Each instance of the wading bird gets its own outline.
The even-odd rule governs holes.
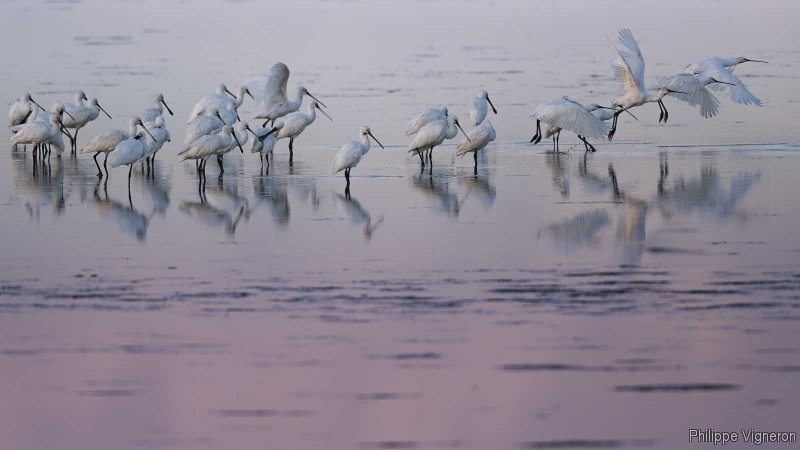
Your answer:
[[[61,119],[60,115],[56,114],[52,114],[49,118],[49,123],[45,123],[37,120],[30,123],[21,124],[10,127],[11,131],[15,134],[10,138],[14,145],[23,144],[28,144],[42,147],[42,151],[44,152],[43,144],[48,143],[56,135],[60,133]],[[33,151],[36,152],[36,147]]]
[[[269,169],[269,156],[272,152],[276,143],[276,139],[273,133],[280,130],[285,126],[284,122],[278,122],[274,127],[268,128],[257,128],[252,131],[255,137],[251,151],[253,153],[259,153],[260,155],[262,170],[264,161],[266,158],[267,164],[267,169]]]
[[[224,155],[228,153],[238,146],[243,154],[243,147],[247,142],[249,137],[247,131],[253,132],[252,131],[247,123],[239,121],[233,127],[233,135],[236,139],[231,142],[229,146],[216,152],[217,160],[220,170],[220,174],[224,174],[223,159]]]
[[[768,63],[766,61],[752,60],[742,57],[731,58],[709,57],[698,61],[688,66],[685,72],[695,75],[705,87],[707,85],[713,90],[722,91],[729,87],[731,92],[730,99],[735,103],[745,105],[752,104],[758,106],[763,106],[763,101],[759,99],[749,92],[746,85],[737,77],[732,73],[737,65],[746,62]]]
[[[76,129],[72,138],[72,150],[74,153],[77,149],[77,136],[80,129],[90,122],[96,119],[101,111],[111,120],[111,116],[99,105],[98,99],[92,96],[87,106],[81,106],[70,109],[68,105],[65,110],[68,112],[70,117],[63,120],[64,127]]]
[[[218,133],[226,124],[223,120],[219,112],[215,107],[212,107],[207,110],[207,114],[196,119],[186,127],[185,138],[181,149],[186,149],[189,144],[201,137]]]
[[[81,151],[81,153],[94,153],[93,159],[98,169],[97,177],[102,178],[103,174],[96,157],[101,153],[105,153],[104,167],[108,176],[107,165],[109,153],[113,152],[120,143],[135,136],[137,132],[137,126],[141,126],[152,137],[140,118],[135,116],[130,119],[128,131],[122,130],[112,130],[102,133],[91,140]]]
[[[132,170],[132,165],[141,159],[144,155],[146,151],[146,147],[143,138],[144,134],[140,131],[133,136],[119,143],[109,155],[107,159],[112,168],[124,165],[129,165],[128,186],[130,192],[130,182]]]
[[[619,33],[619,40],[628,50],[622,53],[611,43],[619,57],[611,63],[621,96],[614,100],[613,105],[617,110],[613,118],[611,129],[608,133],[608,139],[612,140],[616,130],[618,117],[623,111],[652,102],[658,103],[663,118],[667,113],[662,100],[666,94],[677,91],[666,88],[659,89],[655,96],[649,93],[644,86],[645,61],[633,35],[629,29],[622,29]],[[683,94],[687,92],[678,92]]]
[[[360,141],[352,141],[344,145],[335,156],[330,171],[330,176],[344,170],[346,181],[346,193],[349,193],[350,179],[350,173],[351,169],[357,166],[363,157],[369,150],[371,145],[370,136],[382,148],[384,148],[380,142],[375,138],[368,126],[364,126],[360,128]]]
[[[26,92],[22,96],[19,100],[12,104],[9,111],[9,125],[12,126],[21,124],[26,122],[31,114],[34,112],[34,105],[38,106],[39,108],[44,109],[32,99],[31,94]]]
[[[424,110],[412,118],[407,125],[405,133],[409,137],[415,134],[423,127],[429,123],[438,120],[446,120],[448,115],[448,111],[447,107],[443,105],[441,105],[430,108]]]
[[[229,125],[225,125],[219,134],[216,134],[203,136],[190,143],[188,147],[177,155],[182,157],[181,162],[190,159],[199,160],[198,173],[201,179],[201,185],[205,172],[205,164],[209,156],[216,154],[219,151],[226,148],[231,145],[235,140],[238,145],[238,139],[232,133],[232,127]]]
[[[151,99],[150,106],[144,112],[140,118],[145,122],[155,121],[158,116],[163,116],[163,108],[166,108],[170,115],[174,115],[171,109],[169,108],[164,99],[163,94],[159,93]]]
[[[221,111],[228,109],[229,105],[233,105],[233,110],[236,111],[243,103],[245,94],[249,95],[254,98],[247,87],[243,86],[239,86],[237,95],[233,98],[226,95],[221,96],[213,94],[205,97],[195,105],[195,107],[190,116],[190,121],[195,119],[200,116],[209,108],[213,106],[214,107]]]
[[[225,85],[221,83],[218,86],[215,93],[207,95],[197,102],[192,111],[187,122],[189,124],[199,117],[205,114],[207,109],[213,106],[219,110],[223,109],[228,99],[235,96],[229,91]],[[230,94],[229,98],[226,94]]]
[[[583,105],[572,100],[567,96],[563,96],[560,100],[549,101],[539,105],[530,117],[536,119],[536,133],[530,142],[536,144],[544,137],[541,127],[541,121],[550,126],[546,129],[553,138],[554,144],[554,151],[558,151],[558,140],[560,136],[560,131],[564,129],[574,132],[583,143],[587,151],[597,151],[594,147],[586,141],[586,138],[601,139],[605,137],[609,130],[609,126],[590,113]],[[613,117],[619,114],[618,110]]]
[[[278,62],[272,66],[268,75],[264,76],[251,78],[242,82],[241,86],[247,87],[252,92],[258,92],[258,106],[254,119],[261,119],[266,120],[262,126],[266,126],[266,121],[272,121],[274,125],[276,119],[299,110],[302,104],[303,95],[307,95],[326,108],[328,107],[311,94],[302,86],[297,86],[295,101],[290,101],[287,96],[287,84],[290,73],[288,68],[285,64]]]
[[[478,150],[484,149],[489,142],[493,141],[496,137],[496,133],[490,121],[486,120],[484,123],[471,129],[467,135],[467,139],[461,141],[457,147],[456,156],[462,156],[470,152],[474,152],[474,174],[477,174],[478,154]]]
[[[477,126],[481,124],[486,117],[488,111],[488,107],[491,106],[493,113],[497,115],[497,111],[489,98],[487,90],[481,90],[478,95],[479,96],[473,98],[469,106],[469,115],[473,123],[473,126]]]
[[[320,108],[320,104],[315,100],[308,105],[307,113],[296,112],[290,114],[283,120],[284,126],[279,132],[276,137],[276,141],[285,138],[289,138],[289,148],[290,154],[289,163],[292,164],[293,160],[293,141],[316,119],[316,110],[318,110],[324,115],[332,121],[326,112]]]
[[[145,123],[144,126],[150,132],[152,137],[147,137],[144,144],[148,147],[144,158],[150,157],[150,163],[154,165],[155,154],[163,147],[164,143],[171,141],[171,136],[166,127],[165,119],[162,116],[158,116],[154,121]]]
[[[408,148],[409,153],[417,152],[420,158],[422,168],[426,165],[422,154],[425,150],[430,150],[429,157],[432,165],[432,152],[433,148],[443,143],[445,139],[455,137],[459,129],[469,141],[469,138],[460,125],[456,115],[449,115],[446,120],[439,120],[431,122],[424,126],[416,135]]]

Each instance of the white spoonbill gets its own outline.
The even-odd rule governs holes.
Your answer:
[[[227,124],[233,126],[236,122],[240,120],[236,107],[233,103],[229,103],[223,108],[218,110],[222,120]]]
[[[45,123],[41,121],[35,121],[10,127],[13,133],[11,140],[15,145],[20,144],[30,144],[36,146],[40,146],[50,141],[56,134],[60,133],[61,117],[57,114],[52,114],[49,119],[49,123]]]
[[[94,153],[93,159],[98,169],[97,177],[102,178],[103,174],[96,157],[101,153],[105,153],[104,166],[106,169],[106,175],[108,175],[106,164],[108,159],[108,154],[112,152],[122,142],[136,135],[137,131],[137,126],[141,126],[152,138],[152,136],[144,125],[141,118],[133,116],[129,121],[129,130],[112,130],[102,133],[91,140],[81,151],[81,153]]]
[[[293,141],[316,119],[316,110],[318,110],[324,115],[332,121],[332,118],[320,108],[320,104],[316,101],[312,101],[307,108],[307,113],[295,112],[287,115],[284,121],[284,127],[282,127],[276,137],[276,141],[285,138],[289,138],[289,146],[290,156],[289,161],[291,166],[293,159]]]
[[[436,120],[446,120],[448,115],[448,111],[447,107],[443,105],[440,105],[435,107],[425,109],[410,120],[406,128],[406,136],[411,136],[415,134],[423,127],[429,123]]]
[[[243,104],[244,100],[244,95],[247,94],[254,98],[247,87],[243,86],[239,86],[237,95],[232,98],[227,95],[212,94],[205,97],[196,104],[190,116],[189,123],[204,113],[209,108],[213,106],[222,112],[229,104],[233,104],[235,110]],[[231,93],[226,90],[225,92]],[[219,86],[223,87],[224,85]]]
[[[182,161],[189,159],[199,160],[198,173],[202,178],[205,172],[205,164],[209,156],[216,154],[219,151],[228,147],[235,140],[238,144],[238,139],[232,133],[232,127],[229,125],[225,125],[219,134],[216,134],[203,136],[192,142],[185,150],[182,151],[177,155],[182,157]]]
[[[212,107],[207,110],[207,115],[202,116],[193,121],[186,129],[185,134],[185,138],[182,147],[184,149],[194,141],[203,136],[215,134],[222,130],[223,126],[226,125],[219,112],[215,107]]]
[[[143,137],[145,135],[140,131],[133,136],[119,143],[107,158],[110,165],[113,168],[123,165],[129,165],[128,186],[130,190],[130,181],[132,169],[132,165],[141,159],[146,152],[146,148]]]
[[[81,106],[70,109],[70,107],[66,105],[66,111],[69,112],[70,118],[65,118],[63,122],[64,127],[76,129],[72,138],[72,146],[73,152],[77,150],[77,136],[80,129],[90,122],[96,119],[101,111],[111,120],[111,116],[99,105],[97,98],[93,97],[89,101],[88,106]]]
[[[486,90],[481,90],[478,95],[479,96],[473,98],[469,106],[469,114],[474,126],[480,125],[486,117],[488,111],[488,107],[491,106],[493,113],[497,115],[497,110],[493,105]]]
[[[228,153],[238,146],[241,152],[243,153],[243,146],[247,143],[249,138],[248,131],[252,132],[249,126],[246,122],[238,121],[233,127],[233,135],[236,139],[231,142],[229,146],[216,152],[217,160],[220,170],[220,174],[224,174],[223,159],[224,155]]]
[[[323,106],[327,108],[324,104],[311,94],[302,86],[297,86],[295,101],[290,101],[287,96],[287,84],[290,73],[288,68],[285,64],[278,62],[272,66],[268,75],[264,77],[255,77],[242,82],[241,85],[247,87],[252,91],[262,92],[260,98],[254,119],[272,120],[274,125],[274,120],[299,110],[302,104],[303,96],[307,95]]]
[[[695,75],[705,87],[707,84],[713,90],[722,91],[730,86],[731,93],[730,97],[732,101],[738,104],[747,105],[752,104],[758,106],[763,106],[763,101],[759,99],[749,92],[746,85],[737,77],[732,73],[736,65],[746,62],[768,63],[766,61],[752,60],[742,57],[731,58],[709,57],[698,61],[688,66],[686,72]]]
[[[330,176],[344,170],[348,190],[350,183],[350,175],[351,169],[357,166],[363,157],[369,150],[371,145],[370,136],[382,148],[384,148],[380,142],[375,138],[368,126],[364,126],[360,128],[360,141],[352,141],[344,145],[335,156],[330,171]]]
[[[655,96],[649,93],[644,86],[645,61],[633,35],[629,29],[622,29],[619,33],[619,40],[627,49],[626,53],[621,52],[611,43],[619,57],[611,63],[621,96],[613,101],[613,106],[617,108],[613,121],[611,129],[608,133],[609,140],[613,139],[616,129],[618,117],[623,111],[652,102],[658,103],[663,116],[666,110],[662,102],[663,96],[676,91],[666,88],[659,89]],[[686,92],[679,92],[685,94]]]
[[[572,100],[567,96],[563,96],[560,100],[549,101],[538,106],[531,116],[537,120],[536,127],[536,133],[530,142],[536,144],[544,137],[541,128],[541,121],[550,126],[550,133],[554,140],[554,148],[558,151],[558,140],[561,130],[565,129],[574,132],[584,144],[587,152],[596,150],[585,138],[600,139],[604,138],[609,131],[609,126],[590,113],[583,105]],[[621,111],[616,111],[614,117],[618,115]]]
[[[285,126],[284,122],[280,122],[271,128],[256,128],[252,131],[255,137],[251,151],[251,153],[260,153],[261,165],[263,170],[263,163],[266,158],[267,161],[267,169],[269,169],[269,156],[273,151],[276,141],[275,136],[272,134],[281,129]]]
[[[12,126],[21,124],[26,122],[30,115],[34,112],[33,105],[35,105],[42,109],[44,109],[33,100],[30,93],[25,92],[20,99],[13,103],[9,111],[9,125]]]
[[[171,136],[166,127],[165,119],[161,116],[158,116],[154,121],[145,123],[144,127],[151,132],[152,137],[148,137],[145,142],[147,149],[147,151],[144,158],[151,157],[151,163],[154,164],[155,155],[162,147],[165,143],[171,141]]]
[[[408,148],[409,153],[417,152],[420,158],[421,166],[424,167],[425,163],[422,154],[425,150],[430,150],[431,165],[432,163],[432,151],[434,147],[440,145],[447,138],[452,138],[456,136],[459,129],[469,141],[469,138],[459,124],[457,115],[451,114],[444,120],[439,120],[431,122],[424,126],[415,136]]]
[[[496,139],[496,133],[490,121],[486,120],[484,123],[471,129],[467,136],[469,139],[462,140],[457,147],[456,156],[462,156],[467,153],[472,152],[474,153],[474,174],[477,174],[478,154],[478,150],[484,149],[488,143]]]
[[[163,109],[165,106],[170,115],[174,115],[173,113],[166,103],[164,99],[163,94],[159,93],[151,99],[150,105],[144,112],[141,117],[142,121],[146,123],[146,122],[155,121],[158,116],[163,116]]]
[[[226,100],[234,96],[223,83],[220,83],[217,88],[215,93],[206,95],[197,102],[190,114],[187,123],[191,123],[198,117],[202,116],[208,108],[215,106],[218,110],[224,108]]]
[[[673,75],[659,78],[649,89],[656,90],[667,89],[671,91],[669,95],[687,103],[692,106],[700,106],[700,112],[702,117],[707,118],[717,115],[720,104],[718,100],[701,81],[700,79],[689,73],[681,73]],[[668,112],[664,108],[659,119],[659,123],[663,120],[666,124],[668,117]],[[715,83],[731,84],[726,82],[721,82],[714,80]]]

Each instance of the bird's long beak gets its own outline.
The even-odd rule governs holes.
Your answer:
[[[31,102],[37,105],[41,110],[45,111],[45,110],[42,106],[32,99],[31,98]]]
[[[636,120],[638,121],[638,118],[632,114],[629,110],[625,110],[625,112],[626,112],[630,115]]]
[[[109,119],[113,119],[112,118],[99,104],[98,102],[97,105],[98,107]]]
[[[255,100],[254,96],[253,96],[249,90],[249,89],[246,88],[245,91],[245,93],[251,97],[251,99]]]
[[[235,118],[236,116],[237,121],[240,121],[240,116],[239,118],[238,111],[236,110],[234,110]]]
[[[368,133],[371,138],[383,149],[385,149],[385,147],[373,136],[375,135],[372,135],[371,131]]]
[[[497,111],[496,109],[493,105],[487,94],[486,99],[487,101],[491,107],[495,115],[496,113],[497,115]]]
[[[225,89],[225,92],[231,96],[231,97],[236,98],[236,96],[228,90],[227,86]]]
[[[748,62],[766,63],[768,63],[767,61],[757,60],[753,60],[745,58],[745,61]]]
[[[217,111],[216,115],[222,122],[223,124],[227,124],[226,123],[219,113]]]
[[[269,132],[262,136],[259,136],[254,133],[253,134],[262,142],[270,135],[279,130],[277,129],[279,128],[273,127]]]
[[[143,124],[141,125],[144,130],[153,140],[157,142],[157,140],[149,131]]]
[[[318,110],[330,120],[333,121],[331,117],[323,110],[321,108],[317,107]]]
[[[234,139],[239,147],[241,152],[242,153],[243,153],[243,149],[241,144],[237,137],[236,138],[235,132],[232,132],[231,134]]]
[[[75,118],[65,110],[63,111],[62,112],[62,113],[67,115],[73,120],[75,120]],[[59,120],[61,119],[59,116]]]
[[[735,84],[734,83],[730,83],[717,80],[713,78],[711,78],[712,82],[715,83],[725,84],[728,85],[735,86]]]
[[[306,89],[306,94],[308,95],[315,100],[324,107],[327,108],[327,106],[322,102],[311,94]]]
[[[164,100],[162,98],[162,103],[166,108],[168,111],[170,115],[174,115],[172,111],[168,106]]]
[[[464,135],[467,140],[471,143],[472,142],[464,131],[461,127],[459,123],[456,120],[455,124]]]

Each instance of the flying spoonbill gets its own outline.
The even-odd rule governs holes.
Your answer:
[[[686,72],[695,75],[704,86],[707,85],[713,90],[722,91],[730,86],[731,93],[730,97],[732,101],[738,104],[747,105],[752,104],[758,106],[763,106],[763,101],[759,99],[749,92],[746,85],[737,77],[732,73],[737,65],[746,62],[768,63],[766,61],[752,60],[742,57],[731,58],[709,57],[696,62],[687,67]]]

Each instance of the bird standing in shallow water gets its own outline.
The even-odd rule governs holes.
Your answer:
[[[549,101],[538,106],[531,116],[536,119],[536,133],[530,141],[535,145],[544,137],[552,136],[554,143],[554,151],[558,151],[558,142],[561,130],[565,129],[574,132],[584,144],[587,152],[596,150],[585,138],[600,139],[605,138],[609,130],[609,126],[590,113],[584,106],[577,102],[572,100],[568,96],[564,96],[559,100]],[[541,125],[543,121],[547,126],[543,133]],[[620,112],[616,111],[613,118]]]
[[[458,146],[456,156],[462,156],[469,152],[474,152],[474,174],[477,174],[478,150],[484,149],[488,143],[496,139],[496,133],[491,122],[487,120],[482,124],[470,130],[470,131],[467,135],[467,139],[461,141]]]
[[[276,119],[299,110],[302,105],[303,96],[307,95],[326,108],[328,107],[316,98],[304,86],[297,86],[296,91],[296,96],[294,101],[289,100],[287,96],[287,84],[290,73],[288,68],[285,64],[278,62],[272,66],[267,76],[254,77],[240,83],[240,85],[246,87],[252,92],[256,92],[257,110],[254,119],[261,119],[266,120],[262,126],[266,126],[267,121],[272,121],[274,126]]]
[[[271,128],[257,128],[252,131],[255,137],[251,151],[253,153],[260,153],[261,166],[262,170],[265,158],[267,162],[267,172],[269,169],[269,155],[272,154],[276,141],[274,134],[285,126],[284,122],[280,122]]]
[[[415,134],[423,127],[429,123],[436,120],[446,120],[448,115],[448,111],[447,107],[443,105],[440,105],[435,107],[425,109],[410,120],[406,128],[406,136],[411,136]]]
[[[92,96],[87,106],[77,106],[73,108],[66,106],[66,110],[69,114],[70,118],[65,118],[63,122],[64,127],[76,129],[72,138],[72,150],[74,154],[77,150],[77,137],[79,130],[98,117],[101,110],[110,120],[111,116],[99,105],[98,99]]]
[[[432,152],[433,148],[443,143],[446,138],[452,138],[456,136],[459,129],[469,141],[469,139],[459,123],[457,115],[449,115],[446,120],[439,120],[431,122],[424,126],[415,136],[408,148],[409,153],[415,152],[419,155],[422,167],[424,168],[425,164],[422,153],[427,150],[430,150],[429,158],[432,165]]]
[[[370,136],[382,148],[384,148],[380,142],[375,138],[368,126],[364,126],[359,129],[360,141],[352,141],[344,145],[335,156],[329,173],[332,175],[344,170],[347,184],[346,187],[346,195],[349,196],[350,174],[351,169],[357,166],[363,157],[371,149]]]
[[[164,99],[163,94],[159,93],[151,99],[150,106],[144,112],[141,117],[142,121],[146,123],[151,121],[155,121],[158,116],[163,116],[163,108],[166,108],[170,115],[174,115],[172,111],[166,103]]]
[[[315,111],[318,110],[324,115],[332,121],[332,120],[325,111],[321,109],[318,101],[313,101],[308,106],[307,113],[296,112],[288,115],[283,121],[284,125],[280,130],[276,137],[276,141],[285,138],[289,138],[289,147],[290,155],[289,162],[291,166],[293,162],[293,142],[310,124],[314,122],[316,115]]]
[[[102,178],[103,174],[96,157],[101,153],[105,153],[104,166],[106,170],[106,177],[108,174],[106,163],[107,163],[109,154],[114,151],[118,144],[136,135],[137,131],[137,126],[141,126],[144,130],[150,134],[140,117],[132,117],[129,122],[129,130],[112,130],[102,133],[91,140],[81,151],[81,153],[94,153],[94,161],[98,169],[97,178]]]
[[[146,151],[146,147],[143,138],[144,134],[140,130],[132,137],[119,143],[108,157],[108,163],[114,168],[123,165],[129,165],[128,188],[130,194],[130,182],[132,170],[132,165],[141,159],[144,155]]]

